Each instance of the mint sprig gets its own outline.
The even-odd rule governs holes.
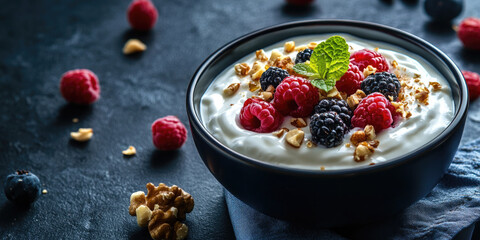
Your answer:
[[[335,85],[335,84],[345,73],[348,69],[350,53],[348,52],[349,47],[344,38],[339,36],[332,36],[325,41],[319,44],[314,50],[311,56],[309,63],[304,63],[296,64],[293,68],[295,72],[313,79],[311,82],[312,85],[327,92],[331,90]]]

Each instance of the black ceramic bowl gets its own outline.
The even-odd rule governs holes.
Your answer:
[[[229,43],[209,56],[198,69],[192,79],[187,91],[187,109],[194,141],[203,161],[219,182],[231,193],[239,199],[255,209],[273,217],[296,220],[313,219],[321,226],[328,227],[371,221],[397,213],[429,193],[448,169],[460,142],[464,126],[468,104],[467,86],[458,68],[446,55],[429,43],[411,34],[389,27],[365,22],[336,20],[315,20],[289,23],[263,29],[244,36]],[[454,101],[454,118],[448,127],[439,135],[418,149],[403,156],[372,166],[359,167],[354,169],[321,171],[290,168],[286,166],[277,166],[245,156],[234,151],[215,139],[204,126],[200,114],[200,100],[214,78],[226,68],[248,54],[283,40],[297,36],[323,33],[346,33],[363,39],[379,41],[398,46],[419,55],[436,68],[449,81]]]

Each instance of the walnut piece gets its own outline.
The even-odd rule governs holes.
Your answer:
[[[364,130],[366,137],[367,140],[374,140],[376,137],[375,130],[373,126],[371,125],[366,125],[364,129]]]
[[[271,53],[270,60],[269,58],[268,65],[273,66],[275,65],[276,61],[282,57],[283,56],[282,53],[277,50],[273,50]]]
[[[361,142],[356,148],[354,152],[354,159],[356,162],[360,162],[364,161],[370,156],[374,153],[375,149],[366,142]]]
[[[261,61],[268,61],[268,58],[264,50],[262,49],[258,50],[257,50],[255,54],[256,55],[256,59],[260,60]]]
[[[319,44],[315,42],[309,42],[311,43],[307,44],[307,48],[312,49],[312,50],[316,48],[315,47]]]
[[[228,96],[231,96],[237,92],[240,86],[240,83],[233,83],[228,86],[228,87],[223,90],[224,94]]]
[[[306,121],[302,118],[292,118],[290,121],[290,123],[294,126],[298,128],[303,128],[307,126],[307,125]]]
[[[289,129],[287,128],[281,128],[281,129],[276,131],[272,133],[273,135],[279,138],[281,138],[285,132],[289,132]]]
[[[261,99],[265,101],[270,102],[273,98],[273,93],[271,92],[265,91],[263,91],[259,93]]]
[[[356,110],[355,109],[361,101],[362,99],[366,97],[366,94],[361,90],[357,90],[356,93],[355,93],[351,95],[347,98],[347,103],[352,110]]]
[[[240,64],[236,64],[234,67],[235,72],[237,75],[242,77],[247,75],[248,74],[250,70],[250,66],[246,63],[238,63]]]
[[[423,87],[422,87],[415,90],[415,99],[424,104],[424,105],[428,105],[429,90],[427,88]]]
[[[80,142],[84,142],[90,140],[93,135],[93,131],[92,128],[78,128],[80,129],[76,132],[71,132],[70,134],[71,138],[75,140]]]
[[[370,75],[373,74],[375,74],[377,69],[370,65],[368,65],[365,69],[364,67],[363,73],[365,78]]]
[[[136,150],[134,146],[129,146],[128,149],[127,149],[123,151],[122,150],[122,154],[127,156],[131,156],[136,154]]]
[[[304,131],[300,129],[295,129],[291,130],[286,134],[285,139],[287,143],[296,148],[299,148],[301,145],[303,141],[304,137]]]
[[[344,100],[342,94],[338,91],[336,87],[334,87],[329,91],[327,93],[327,98],[333,98],[341,100]]]
[[[249,90],[252,92],[254,92],[260,89],[261,87],[259,83],[257,82],[259,81],[249,81]]]
[[[442,89],[442,87],[440,83],[436,82],[430,82],[429,85],[433,87],[433,91],[438,91]]]
[[[123,49],[123,53],[126,55],[145,51],[147,47],[146,46],[146,45],[139,40],[137,39],[129,39],[125,44]]]
[[[284,51],[288,53],[292,52],[293,50],[294,52],[295,46],[295,42],[293,41],[288,41],[290,42],[286,42],[284,45]]]
[[[355,146],[357,146],[362,142],[366,141],[367,139],[367,137],[364,131],[363,130],[359,130],[352,134],[352,136],[350,138],[351,143]]]
[[[133,216],[137,216],[137,223],[141,226],[148,226],[150,234],[153,239],[184,239],[188,232],[188,227],[184,224],[180,222],[186,219],[186,213],[192,212],[194,205],[194,201],[191,195],[175,185],[169,187],[162,183],[160,183],[157,188],[151,182],[146,185],[148,191],[147,195],[141,191],[133,193],[130,198],[129,214]]]

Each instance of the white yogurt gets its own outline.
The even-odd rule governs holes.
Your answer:
[[[440,134],[449,124],[453,118],[454,105],[448,83],[440,73],[422,58],[417,55],[395,46],[378,42],[364,40],[345,34],[330,34],[326,35],[311,35],[285,40],[264,49],[269,57],[272,50],[276,49],[284,54],[283,45],[286,41],[295,41],[296,46],[305,45],[311,42],[321,42],[334,35],[339,35],[345,38],[347,42],[351,47],[351,52],[365,48],[373,50],[378,47],[380,52],[391,63],[394,59],[400,67],[406,68],[406,74],[412,77],[416,74],[421,74],[421,82],[428,86],[429,82],[439,82],[443,89],[434,92],[430,86],[429,105],[424,105],[416,101],[409,104],[409,109],[412,114],[410,118],[401,120],[395,128],[386,129],[376,136],[380,143],[371,158],[361,162],[355,162],[353,158],[354,146],[347,147],[350,137],[357,129],[353,129],[345,136],[343,144],[334,148],[326,148],[322,146],[308,148],[305,143],[299,148],[294,148],[286,143],[283,137],[279,138],[270,133],[257,133],[243,129],[239,121],[239,114],[245,100],[255,94],[249,91],[248,82],[252,79],[248,76],[241,78],[235,74],[234,65],[230,66],[215,78],[201,100],[201,116],[204,124],[214,137],[230,148],[244,155],[273,164],[305,169],[317,169],[324,168],[328,170],[353,168],[374,163],[384,162],[400,156],[419,148]],[[237,93],[232,96],[224,96],[223,91],[227,86],[235,82],[240,82],[241,86]],[[237,61],[236,63],[248,63],[251,67],[255,59],[255,52]],[[290,117],[286,117],[281,127],[294,128],[290,123]],[[308,126],[302,129],[305,133],[305,140],[312,138]],[[293,52],[288,54],[293,60],[298,52]]]

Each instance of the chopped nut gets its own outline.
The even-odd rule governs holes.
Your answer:
[[[300,129],[293,129],[287,133],[285,138],[287,143],[296,148],[299,148],[301,145],[303,141],[304,137],[304,131]]]
[[[370,163],[368,164],[370,165],[374,165],[376,164],[372,162]]]
[[[227,88],[226,87],[223,91],[226,96],[231,96],[237,92],[240,86],[240,83],[234,83],[230,84]]]
[[[246,63],[238,63],[240,64],[236,64],[234,67],[235,72],[237,75],[242,77],[247,75],[248,74],[250,70],[250,66]]]
[[[253,64],[251,69],[249,73],[251,75],[255,74],[255,73],[261,69],[264,69],[264,67],[260,62],[256,61]]]
[[[364,77],[366,77],[372,74],[375,74],[377,69],[370,65],[368,65],[363,71]]]
[[[250,81],[249,84],[249,90],[252,92],[256,91],[260,89],[260,84],[258,82],[254,81]]]
[[[420,82],[421,79],[417,78],[415,78],[414,81],[416,83]]]
[[[308,46],[303,45],[301,46],[295,47],[294,51],[300,52],[305,50],[307,47]]]
[[[259,93],[261,98],[265,101],[270,102],[273,98],[273,93],[271,92],[264,91]]]
[[[438,91],[442,89],[442,87],[440,83],[436,82],[430,82],[429,85],[433,87],[433,91]]]
[[[127,55],[130,54],[138,52],[142,52],[146,50],[146,45],[139,40],[137,39],[129,39],[125,44],[123,49],[123,53]]]
[[[293,74],[293,69],[294,63],[290,57],[289,56],[285,56],[280,58],[275,62],[275,66],[279,67],[280,68],[285,69],[290,72],[289,73]]]
[[[364,129],[364,130],[366,137],[367,140],[374,140],[376,137],[375,130],[373,126],[371,125],[366,125]]]
[[[307,126],[307,125],[304,119],[302,118],[292,118],[290,122],[292,125],[298,128],[302,128]]]
[[[72,121],[74,123],[78,123],[79,121],[79,119],[77,118],[73,118]]]
[[[377,140],[371,140],[373,141],[368,141],[368,144],[374,148],[377,148],[380,142]]]
[[[135,210],[137,219],[137,224],[141,227],[146,227],[152,216],[152,210],[150,210],[147,206],[143,205],[141,205]]]
[[[90,140],[93,135],[93,130],[90,128],[79,128],[78,132],[71,132],[70,134],[71,138],[77,141],[83,142],[86,141]]]
[[[366,133],[363,130],[359,130],[352,134],[352,136],[350,138],[351,143],[355,146],[356,146],[362,142],[366,141],[367,139]]]
[[[266,90],[266,92],[269,92],[273,94],[275,90],[275,87],[273,85],[269,85]]]
[[[45,189],[43,189],[42,192],[42,194],[47,194],[49,192]]]
[[[306,145],[308,148],[311,148],[316,146],[316,144],[309,140],[307,140]]]
[[[374,50],[376,52],[378,52],[379,48],[377,47],[375,47]]]
[[[393,60],[391,63],[391,64],[393,68],[397,68],[398,66],[398,64],[396,60]]]
[[[345,145],[347,148],[351,147],[351,144],[350,143],[346,143]]]
[[[276,61],[282,57],[283,56],[282,53],[277,50],[273,50],[272,52],[269,60],[268,63],[270,66],[274,66]]]
[[[347,98],[347,103],[352,110],[356,110],[355,109],[364,97],[366,97],[366,94],[361,90],[357,90],[357,92],[351,95]]]
[[[327,93],[327,98],[333,98],[341,100],[343,100],[342,95],[337,89],[338,88],[334,87],[329,91]]]
[[[255,81],[260,79],[261,75],[265,72],[265,69],[263,68],[259,69],[258,71],[251,75],[253,81],[254,79]]]
[[[290,42],[286,42],[284,45],[284,51],[288,53],[292,52],[293,50],[294,52],[295,46],[295,42],[293,41],[288,41]]]
[[[316,48],[315,47],[319,44],[315,42],[310,42],[307,46],[307,48],[312,49],[312,50]]]
[[[256,55],[256,59],[260,60],[261,61],[268,61],[268,58],[264,50],[262,49],[258,50],[257,50],[255,54]]]
[[[416,89],[415,92],[415,99],[424,104],[424,105],[428,105],[429,90],[427,88],[423,87],[422,88]]]
[[[123,151],[122,150],[123,155],[129,156],[134,155],[136,154],[136,150],[135,147],[131,146],[129,146],[128,149],[127,149]]]
[[[361,162],[365,160],[374,153],[375,149],[366,142],[361,142],[356,148],[354,152],[354,160],[357,162]]]
[[[282,128],[272,133],[273,135],[279,137],[277,138],[281,138],[282,137],[284,133],[289,131],[290,130],[286,128]]]
[[[321,166],[320,169],[320,170],[324,171],[325,170],[325,166]]]
[[[414,73],[414,77],[412,78],[421,78],[421,75],[417,73]]]
[[[186,213],[192,212],[194,205],[194,201],[190,194],[187,193],[180,188],[174,185],[169,187],[162,183],[161,182],[157,188],[151,182],[146,185],[148,192],[147,196],[141,191],[133,193],[130,198],[129,214],[133,216],[137,216],[137,223],[143,227],[147,222],[150,234],[153,239],[184,239],[189,231],[186,225],[180,222],[186,218]]]

